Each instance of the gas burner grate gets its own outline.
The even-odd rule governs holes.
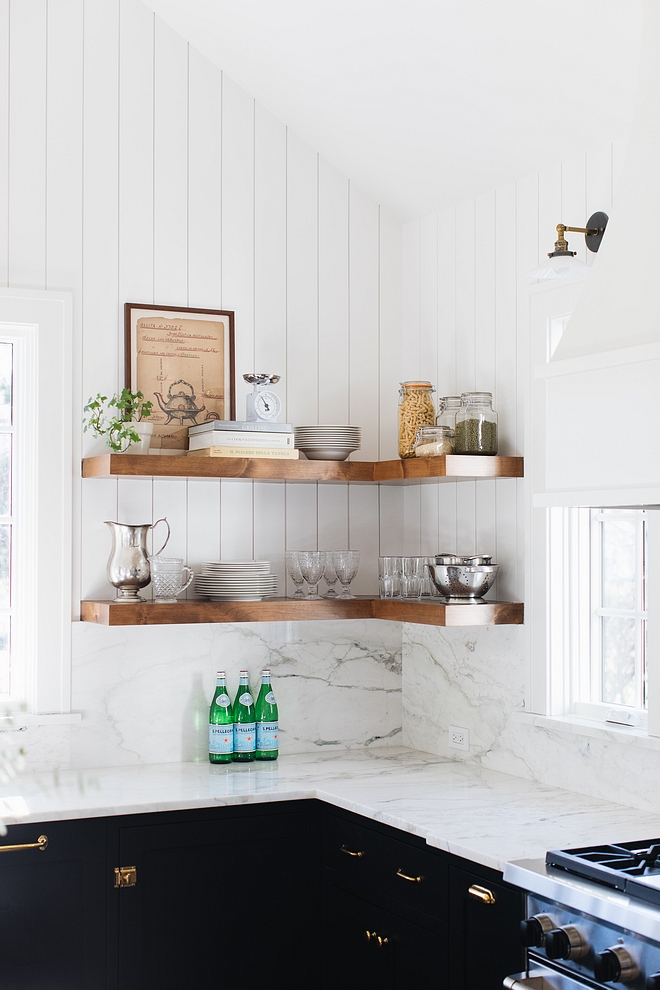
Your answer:
[[[638,890],[638,883],[631,890],[630,878],[647,876],[651,874],[660,874],[660,838],[635,842],[550,851],[546,856],[546,865],[557,867],[580,876],[598,881],[619,890],[625,890],[633,896],[644,896]]]

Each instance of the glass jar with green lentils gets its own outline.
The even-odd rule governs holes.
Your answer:
[[[456,415],[456,421],[454,443],[454,451],[458,454],[497,455],[498,441],[497,414],[492,407],[492,393],[484,392],[466,392],[461,395],[461,406]]]

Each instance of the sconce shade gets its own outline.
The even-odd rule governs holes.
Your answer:
[[[591,271],[590,267],[566,251],[566,256],[549,257],[540,265],[528,273],[530,278],[546,280],[560,278],[565,280],[582,279]]]

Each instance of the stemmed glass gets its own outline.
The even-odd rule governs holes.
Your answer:
[[[299,559],[300,555],[298,551],[286,551],[286,569],[294,584],[296,589],[293,597],[296,599],[302,599],[305,597],[303,590],[304,579],[302,573]]]
[[[328,598],[338,598],[337,593],[334,588],[337,581],[337,575],[334,564],[333,555],[334,551],[326,551],[324,554],[325,561],[324,568],[324,580],[328,586],[328,590],[323,597]]]
[[[314,551],[301,551],[299,557],[301,574],[308,585],[307,599],[317,599],[321,597],[318,594],[318,584],[324,572],[325,562],[325,556],[324,552]]]
[[[350,584],[358,572],[360,554],[356,551],[335,551],[333,554],[333,561],[335,570],[338,578],[342,586],[342,593],[338,597],[342,599],[354,598],[355,596],[350,593]]]

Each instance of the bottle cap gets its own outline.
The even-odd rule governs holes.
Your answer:
[[[239,676],[242,677],[248,677],[248,670],[240,670],[239,672]]]
[[[262,670],[262,676],[269,676],[272,674],[271,673],[270,669],[266,668]]]
[[[216,676],[219,678],[225,678],[226,676],[225,671],[223,670],[218,670]]]

